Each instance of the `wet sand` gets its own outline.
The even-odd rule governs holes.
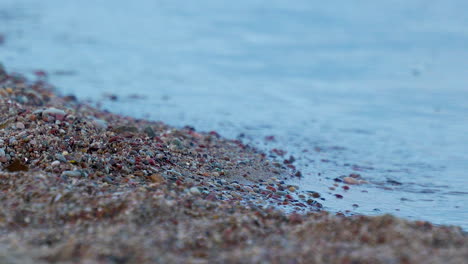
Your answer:
[[[282,180],[292,174],[284,165],[270,161],[263,154],[240,142],[221,138],[216,132],[200,133],[189,127],[178,129],[160,123],[120,116],[77,102],[73,96],[58,96],[44,80],[44,73],[38,72],[39,81],[29,82],[20,76],[9,74],[0,67],[0,234],[0,263],[303,263],[465,263],[468,258],[468,236],[459,227],[437,226],[421,221],[408,221],[388,215],[375,217],[335,215],[322,210],[319,193],[298,193],[298,186],[288,186]],[[290,214],[280,210],[281,205],[290,208]]]

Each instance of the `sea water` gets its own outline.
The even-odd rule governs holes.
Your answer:
[[[458,225],[468,230],[468,48],[468,2],[462,0],[444,1],[413,0],[379,1],[242,0],[234,1],[199,0],[195,1],[157,0],[124,1],[84,0],[79,1],[47,0],[0,0],[0,35],[4,37],[0,47],[0,60],[11,70],[28,75],[39,69],[47,72],[49,80],[64,94],[74,94],[83,100],[103,101],[103,107],[117,113],[163,121],[176,126],[190,125],[201,131],[215,130],[228,138],[238,138],[268,153],[274,147],[288,152],[284,158],[295,157],[294,164],[303,176],[288,181],[302,189],[322,193],[324,207],[334,212],[350,210],[355,213],[371,215],[389,213],[410,219],[428,220],[438,224]],[[358,172],[369,184],[343,189],[330,190],[336,177]],[[105,100],[107,94],[116,95],[117,101]],[[264,140],[268,136],[274,136],[274,140]],[[343,195],[343,199],[336,198],[335,194]]]

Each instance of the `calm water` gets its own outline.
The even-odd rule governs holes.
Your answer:
[[[95,0],[67,1],[1,0],[0,5],[0,32],[6,40],[0,46],[0,60],[11,70],[28,74],[37,69],[45,69],[50,75],[49,79],[64,93],[73,93],[84,99],[97,99],[106,93],[116,94],[120,99],[115,102],[106,101],[104,107],[116,112],[163,121],[176,126],[191,125],[200,130],[215,130],[232,139],[243,133],[243,140],[267,151],[275,147],[283,149],[297,158],[296,165],[304,176],[301,180],[290,180],[305,190],[314,190],[323,194],[325,207],[333,211],[351,210],[358,213],[371,214],[391,213],[411,219],[425,219],[440,224],[453,224],[468,229],[468,46],[468,2],[464,1],[353,1],[319,1],[299,0],[294,2],[253,0],[226,1],[204,0],[199,1],[147,0],[137,2],[118,0],[111,1]],[[335,177],[355,172],[360,173],[370,184],[352,188],[348,191],[329,191]],[[274,135],[277,142],[267,143],[264,136]],[[137,94],[145,99],[133,99],[128,96]],[[345,199],[335,199],[334,193],[342,194]]]

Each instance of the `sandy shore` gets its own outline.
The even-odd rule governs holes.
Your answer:
[[[468,263],[468,236],[458,227],[435,226],[427,222],[411,222],[387,215],[376,217],[355,216],[351,217],[338,216],[321,210],[320,195],[316,193],[297,193],[297,186],[288,186],[282,180],[292,174],[283,165],[267,160],[265,155],[237,141],[222,139],[216,132],[200,133],[189,127],[176,129],[159,122],[139,120],[112,114],[80,103],[72,96],[58,97],[45,81],[30,83],[20,76],[9,74],[0,66],[0,229],[0,263]],[[297,213],[286,214],[270,205],[292,207]]]

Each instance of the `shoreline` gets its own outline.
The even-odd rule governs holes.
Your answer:
[[[458,227],[436,226],[424,221],[408,221],[388,215],[374,217],[334,215],[322,210],[318,194],[311,193],[304,198],[299,198],[294,186],[285,185],[281,180],[289,175],[286,167],[268,160],[265,155],[238,141],[222,139],[216,132],[200,133],[189,127],[176,129],[162,123],[135,119],[106,112],[80,103],[72,96],[58,97],[45,81],[28,82],[22,77],[8,74],[0,64],[0,179],[2,208],[0,215],[0,262],[11,263],[145,263],[162,262],[295,263],[461,263],[468,258],[468,235]],[[297,212],[285,213],[278,209],[269,208],[273,205],[295,207]]]

